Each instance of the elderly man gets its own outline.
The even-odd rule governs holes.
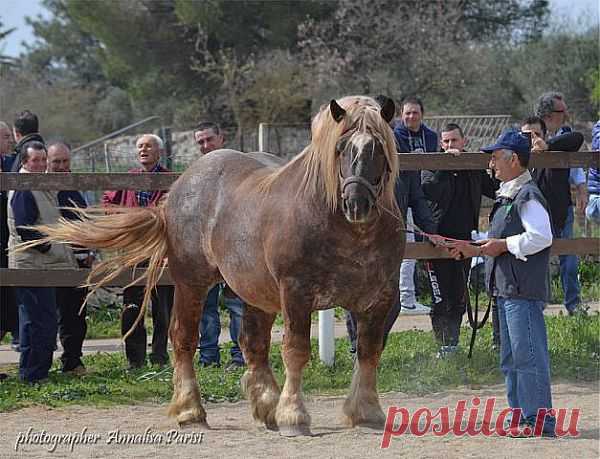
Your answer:
[[[505,376],[508,404],[514,410],[509,436],[554,435],[555,418],[546,414],[552,407],[548,345],[543,309],[550,296],[549,258],[552,241],[552,230],[546,201],[527,169],[530,155],[530,144],[528,138],[516,131],[505,131],[494,144],[481,150],[491,154],[490,164],[501,184],[490,217],[489,238],[476,247],[466,242],[455,243],[451,253],[458,258],[486,255],[486,281],[491,294],[497,298],[501,336],[501,369]]]
[[[56,340],[57,325],[55,289],[50,287],[17,287],[16,291],[19,308],[19,331],[21,351],[19,373],[21,380],[29,382],[36,382],[47,378],[51,363]],[[55,193],[44,191],[25,191],[9,191],[8,225],[9,229],[9,249],[14,249],[18,243],[39,239],[41,234],[25,227],[36,225],[56,223],[60,216]],[[67,246],[60,244],[44,244],[16,253],[11,251],[9,255],[9,267],[15,269],[74,269],[76,265],[72,250]],[[19,173],[42,173],[46,171],[47,152],[43,144],[35,140],[24,145],[21,154],[22,167]]]
[[[401,121],[394,129],[394,133],[400,152],[434,152],[438,150],[438,135],[423,123],[424,109],[423,102],[416,96],[406,96],[401,103]],[[402,306],[402,313],[406,314],[425,313],[430,313],[430,308],[417,302],[414,280],[416,261],[408,259],[402,261],[400,275],[400,302]],[[406,217],[406,224],[409,229],[413,227],[415,219],[414,213],[419,210],[409,207]],[[407,233],[407,242],[414,242],[414,234]]]
[[[152,309],[153,327],[151,363],[165,366],[169,361],[167,350],[168,332],[173,301],[173,286],[159,286],[152,298]],[[162,138],[152,134],[145,134],[137,139],[136,145],[138,161],[141,167],[132,169],[129,173],[162,173],[170,171],[160,165],[160,156],[164,148]],[[102,203],[108,207],[115,205],[130,207],[140,207],[155,206],[166,196],[166,191],[159,190],[149,191],[122,190],[105,192]],[[131,335],[125,341],[125,350],[129,368],[138,368],[144,365],[146,358],[146,330],[143,319]],[[133,286],[124,290],[123,298],[124,308],[121,319],[122,333],[125,334],[133,325],[139,313],[140,307],[143,301],[144,290],[143,286]]]
[[[574,185],[577,191],[576,196],[576,207],[581,213],[586,209],[588,199],[585,174],[582,168],[572,168],[567,179],[559,186],[554,186],[551,192],[552,197],[547,193],[547,199],[552,202],[559,200],[566,202],[566,214],[561,227],[555,229],[555,237],[565,239],[573,238],[574,207],[571,200],[570,185]],[[544,121],[547,131],[549,144],[556,137],[571,131],[569,127],[565,125],[568,118],[568,109],[562,94],[557,92],[548,92],[541,95],[537,101],[534,114]],[[564,304],[570,316],[581,311],[580,285],[578,278],[578,269],[579,261],[577,255],[561,255],[560,260],[560,274],[562,286],[564,293]]]
[[[203,312],[202,320],[199,328],[200,338],[198,347],[200,355],[199,361],[202,366],[220,366],[220,358],[219,339],[221,328],[219,313],[219,300],[222,295],[224,306],[228,309],[230,316],[229,330],[232,343],[231,360],[227,369],[233,369],[244,366],[245,362],[238,341],[244,307],[243,301],[225,284],[219,284],[209,291]],[[203,122],[198,124],[194,133],[194,138],[198,146],[200,155],[208,154],[224,147],[224,137],[218,125],[212,122]]]
[[[473,231],[478,229],[482,194],[494,200],[497,186],[493,179],[484,171],[476,170],[433,171],[425,170],[421,174],[422,188],[431,208],[437,227],[437,231],[440,236],[464,240],[469,240]],[[469,299],[467,285],[470,267],[470,260],[457,260],[438,259],[426,261],[426,265],[432,291],[432,306],[431,321],[434,334],[440,346],[439,357],[448,356],[457,350],[462,320]],[[467,140],[460,126],[450,122],[441,129],[441,150],[458,157],[464,151]]]
[[[81,359],[83,342],[87,333],[86,314],[86,308],[80,311],[87,294],[87,289],[75,287],[56,287],[56,300],[58,311],[58,331],[63,350],[61,358],[63,372],[79,376],[85,374],[85,367]],[[70,173],[70,149],[67,144],[60,142],[54,142],[48,146],[47,173]],[[62,216],[69,220],[79,219],[75,213],[64,208],[73,207],[86,208],[87,204],[83,196],[79,191],[70,190],[58,192],[58,202]],[[93,261],[93,254],[86,248],[72,248],[79,268],[90,268]]]

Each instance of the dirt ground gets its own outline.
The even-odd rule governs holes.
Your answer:
[[[429,432],[421,437],[408,433],[392,438],[388,449],[380,449],[383,432],[364,428],[346,428],[339,419],[343,397],[308,397],[307,407],[312,417],[312,437],[286,438],[257,426],[252,419],[246,402],[214,404],[207,405],[208,418],[211,428],[202,432],[195,428],[178,429],[174,421],[165,416],[165,406],[147,404],[103,409],[84,407],[73,407],[62,409],[35,407],[1,414],[0,457],[7,458],[62,458],[66,457],[113,458],[179,457],[186,458],[252,457],[368,458],[383,457],[456,458],[479,457],[494,458],[519,457],[563,457],[596,458],[600,457],[600,399],[599,382],[578,385],[572,384],[557,384],[553,386],[554,407],[559,408],[579,408],[581,412],[578,424],[579,437],[518,439],[478,436],[473,437],[448,435],[440,438]],[[503,387],[498,385],[484,390],[467,389],[447,391],[418,398],[399,393],[384,394],[381,401],[385,412],[389,406],[405,407],[412,413],[420,407],[427,407],[434,411],[443,406],[449,406],[452,414],[458,400],[467,400],[470,409],[472,397],[478,396],[483,400],[497,396],[495,414],[506,407]],[[93,440],[86,444],[75,444],[71,453],[69,445],[59,444],[53,453],[50,445],[21,444],[15,452],[15,444],[19,438],[24,439],[30,427],[30,438],[43,429],[49,434],[74,434],[86,429],[86,435]],[[115,432],[118,428],[120,437],[131,434],[150,439],[146,444],[115,444]],[[175,444],[178,437],[182,442],[186,433],[188,444]],[[172,444],[166,444],[168,439],[174,440]]]
[[[260,458],[264,457],[319,458],[356,458],[399,457],[444,459],[478,457],[495,458],[518,457],[563,457],[600,458],[600,381],[584,384],[560,383],[553,385],[554,408],[580,409],[578,437],[521,439],[478,436],[473,437],[448,435],[441,438],[430,432],[421,437],[408,433],[392,438],[389,447],[383,451],[380,447],[384,432],[363,428],[346,428],[340,420],[343,397],[307,397],[307,408],[312,417],[312,437],[287,439],[256,425],[252,419],[247,402],[206,404],[210,429],[203,432],[194,428],[178,429],[176,423],[166,416],[166,405],[147,404],[100,409],[88,407],[70,407],[62,409],[35,407],[0,414],[0,458],[146,458],[150,457],[215,458]],[[466,388],[417,397],[399,393],[382,394],[381,401],[384,412],[390,406],[405,407],[411,413],[424,406],[435,412],[441,407],[449,407],[452,415],[459,400],[467,400],[470,409],[472,397],[480,397],[482,407],[486,399],[496,396],[495,414],[506,407],[504,386],[496,385],[485,390]],[[26,444],[28,428],[30,440],[43,431],[50,435],[74,435],[86,429],[88,444],[74,444],[72,452],[68,444],[59,444],[52,453],[50,444]],[[430,322],[428,316],[412,316],[396,322],[395,331],[414,328],[428,329]],[[100,344],[90,344],[89,352],[117,352],[121,345],[114,340],[106,340]],[[126,436],[138,436],[134,444],[119,444],[114,441],[116,433],[121,440]],[[0,354],[6,354],[6,362],[12,361],[9,346],[2,346]],[[559,304],[549,308],[545,313],[556,314],[563,310]],[[336,329],[336,335],[344,336],[345,329],[341,323]],[[274,330],[274,341],[280,341],[280,331]],[[598,310],[599,304],[594,302],[592,310]],[[19,438],[23,442],[14,450]]]

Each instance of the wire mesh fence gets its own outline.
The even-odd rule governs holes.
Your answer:
[[[262,123],[258,129],[254,128],[242,129],[235,127],[224,127],[225,147],[247,152],[261,150],[289,159],[300,152],[310,141],[310,124],[268,124]],[[82,172],[123,172],[138,166],[135,143],[140,134],[122,136],[74,153],[72,160],[72,170]],[[434,116],[425,118],[425,123],[438,132],[445,124],[452,122],[460,125],[468,139],[467,150],[477,151],[481,146],[494,140],[510,123],[510,115],[458,116]],[[193,131],[176,131],[171,134],[170,156],[162,158],[163,164],[174,171],[182,171],[200,155],[194,140]],[[158,129],[155,133],[159,134],[163,131]]]

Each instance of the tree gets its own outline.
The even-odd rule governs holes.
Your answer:
[[[15,30],[14,28],[10,29],[2,30],[3,26],[3,24],[0,20],[0,67],[4,65],[8,65],[12,63],[13,59],[12,59],[8,56],[1,54],[3,52],[4,44],[2,43],[6,38],[9,35]]]
[[[304,84],[300,67],[293,62],[290,53],[297,51],[296,32],[299,24],[308,18],[322,18],[332,11],[337,2],[330,2],[281,0],[277,2],[209,0],[201,3],[178,0],[176,10],[180,20],[194,31],[195,50],[192,68],[205,83],[210,85],[215,105],[223,104],[231,110],[233,121],[241,130],[245,126],[252,126],[263,120],[281,119],[301,121],[305,117],[304,110],[298,110],[297,96]],[[274,88],[275,79],[281,85]],[[289,89],[288,97],[281,97]],[[274,62],[282,65],[275,69]],[[305,98],[300,104],[306,107]]]

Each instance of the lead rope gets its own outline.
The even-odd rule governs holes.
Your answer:
[[[481,329],[486,323],[490,314],[492,303],[492,296],[490,296],[486,310],[481,322],[478,322],[479,302],[479,280],[476,281],[475,296],[475,303],[474,314],[469,295],[470,290],[469,285],[469,280],[470,276],[465,276],[463,270],[463,277],[466,279],[465,284],[467,296],[466,302],[468,319],[472,330],[471,338],[469,348],[468,358],[471,359],[477,333],[477,330]],[[416,230],[410,230],[402,228],[399,228],[400,231],[424,236],[428,238],[431,234]],[[401,221],[394,213],[377,203],[378,208],[383,210],[399,221]],[[453,241],[459,241],[452,238],[445,238],[446,240]],[[493,279],[495,264],[492,270],[492,282]]]
[[[486,310],[481,322],[478,321],[479,287],[479,279],[476,277],[475,296],[475,308],[474,315],[469,296],[467,299],[467,312],[469,321],[472,331],[469,347],[468,359],[471,359],[477,333],[477,331],[483,327],[488,320],[492,304],[492,296],[490,296]],[[467,278],[466,293],[470,292],[469,284],[469,280],[473,272],[471,268],[470,274]],[[492,271],[492,277],[493,275],[493,269]]]

